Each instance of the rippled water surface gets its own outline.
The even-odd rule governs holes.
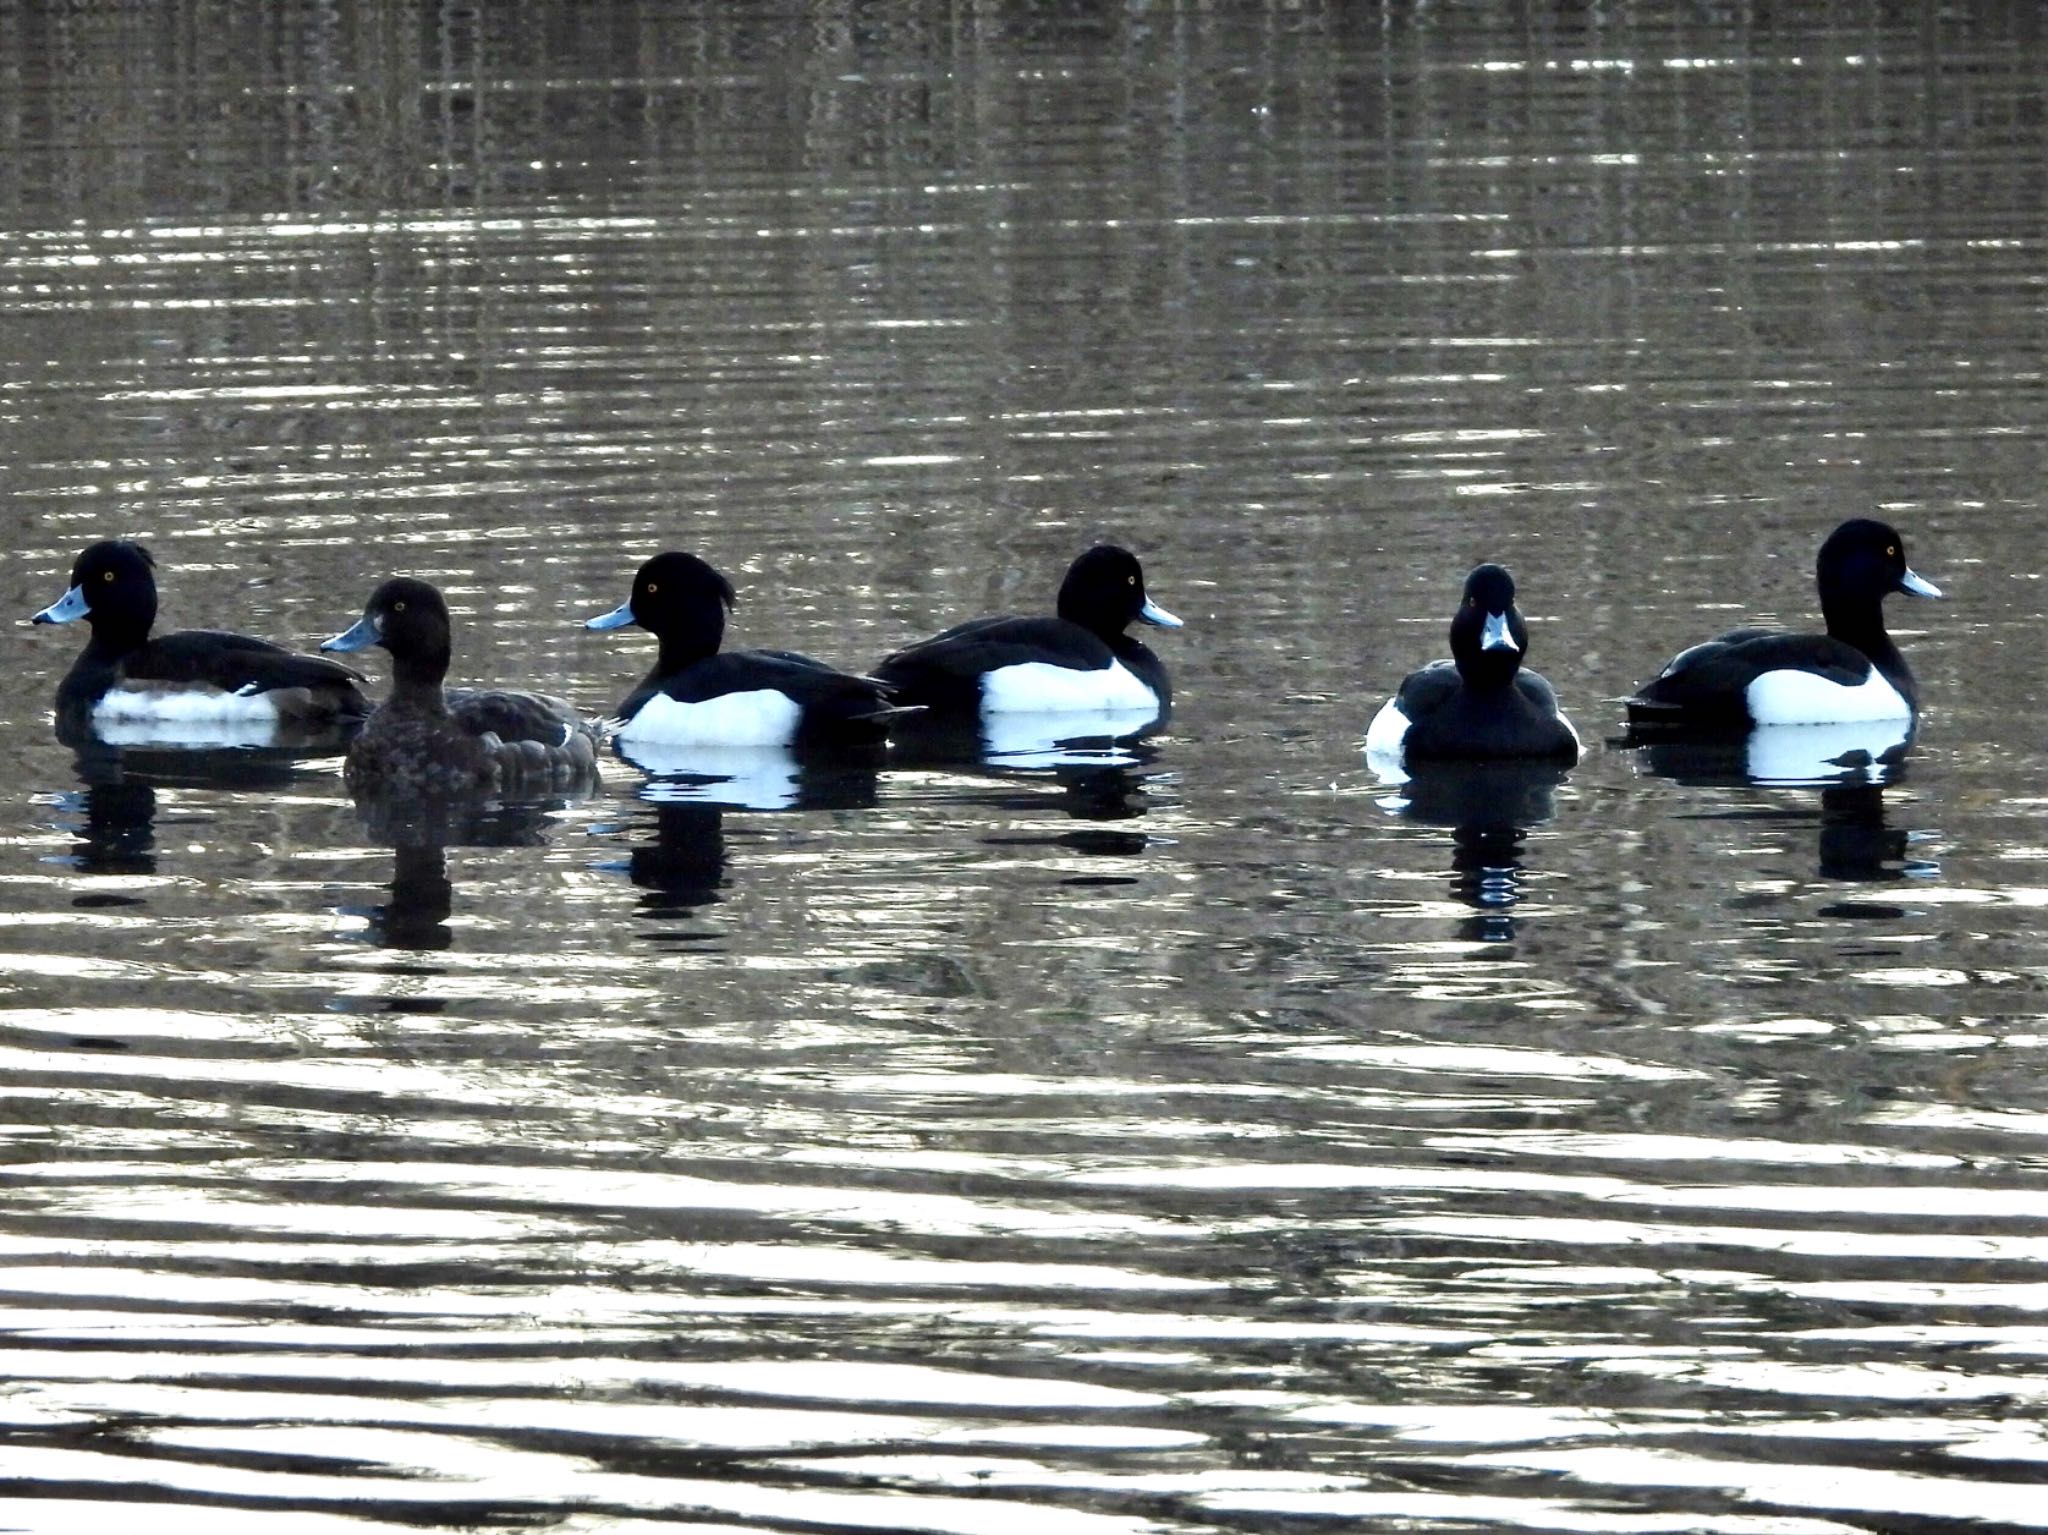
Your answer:
[[[433,839],[360,818],[330,756],[59,745],[49,710],[75,631],[6,631],[0,884],[0,1526],[28,1530],[656,1529],[1109,1532],[1470,1528],[1759,1535],[2048,1526],[2048,899],[2040,496],[2048,292],[2048,56],[2035,7],[1288,4],[254,7],[186,0],[160,6],[0,5],[0,596],[17,619],[55,599],[85,542],[130,533],[155,549],[168,625],[225,624],[305,645],[350,623],[381,576],[426,575],[451,595],[461,680],[527,682],[609,709],[650,660],[645,634],[583,632],[657,549],[695,549],[740,586],[733,637],[857,665],[971,613],[1045,609],[1064,563],[1096,537],[1128,543],[1186,628],[1156,640],[1178,689],[1169,732],[1115,755],[857,765],[755,756],[681,774],[610,760],[597,796],[496,807]],[[1811,623],[1813,548],[1837,520],[1884,515],[1951,601],[1890,603],[1928,708],[1904,765],[1820,782],[1778,757],[1667,761],[1614,748],[1621,699],[1679,646],[1743,616]],[[1384,785],[1359,753],[1365,722],[1404,670],[1434,656],[1470,563],[1513,565],[1534,653],[1593,747],[1573,772]]]

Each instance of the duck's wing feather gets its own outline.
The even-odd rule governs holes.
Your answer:
[[[448,712],[468,731],[476,735],[491,734],[506,743],[534,742],[548,747],[569,745],[575,737],[596,738],[595,724],[583,718],[568,700],[527,690],[459,688],[446,690]]]
[[[298,688],[354,691],[365,679],[361,673],[328,657],[292,651],[266,640],[224,631],[186,630],[155,637],[127,658],[122,668],[127,679],[193,686],[214,686],[230,692]]]
[[[1096,634],[1059,617],[983,618],[962,624],[886,657],[875,669],[875,677],[892,688],[903,703],[943,706],[978,703],[980,679],[985,673],[1013,665],[1039,663],[1090,671],[1106,669],[1117,656]]]
[[[1525,707],[1530,735],[1525,739],[1532,748],[1528,755],[1576,761],[1584,749],[1577,732],[1559,706],[1554,688],[1543,675],[1524,668],[1517,672],[1514,687]]]
[[[1748,627],[1729,631],[1681,651],[1659,672],[1659,680],[1687,670],[1692,666],[1728,650],[1755,641],[1779,638],[1796,638],[1783,632],[1759,627]]]
[[[1795,670],[1809,672],[1844,687],[1858,687],[1870,676],[1870,659],[1854,647],[1826,635],[1793,634],[1764,630],[1735,630],[1682,652],[1652,681],[1626,702],[1632,720],[1642,723],[1685,720],[1743,722],[1748,718],[1747,689],[1758,677],[1772,671]]]
[[[1462,685],[1460,676],[1453,661],[1447,659],[1436,661],[1409,674],[1403,681],[1396,695],[1396,706],[1411,724],[1425,719],[1456,695]]]
[[[894,706],[892,687],[876,678],[847,673],[799,653],[768,650],[723,651],[665,677],[650,677],[622,703],[619,714],[629,718],[657,693],[681,703],[692,704],[735,693],[770,690],[783,693],[810,714],[849,721],[882,720],[903,712]]]
[[[1542,717],[1555,716],[1558,712],[1555,690],[1544,676],[1523,668],[1517,672],[1514,679],[1514,686],[1523,699]]]

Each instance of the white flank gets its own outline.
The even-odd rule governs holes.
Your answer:
[[[218,689],[195,687],[170,690],[145,684],[123,684],[108,690],[93,708],[95,723],[119,720],[147,720],[167,724],[181,723],[260,722],[275,725],[279,717],[274,703],[265,693],[230,692]]]
[[[1758,782],[1788,783],[1884,782],[1892,770],[1883,755],[1903,745],[1911,736],[1911,720],[1899,719],[1810,725],[1766,725],[1753,729],[1746,743],[1746,773]]]
[[[1116,742],[1142,733],[1159,718],[1156,702],[1133,708],[1051,712],[990,714],[983,721],[983,749],[986,756],[1003,758],[1007,766],[1048,766],[1135,762],[1138,758]]]
[[[204,749],[272,746],[279,743],[279,723],[274,719],[223,719],[171,720],[143,717],[120,717],[106,718],[95,716],[92,727],[93,737],[107,746],[140,748],[157,747]]]
[[[202,747],[264,745],[274,739],[280,719],[274,702],[266,694],[246,694],[196,687],[168,691],[143,685],[123,685],[110,689],[94,707],[91,718],[94,732],[105,744],[117,746],[179,745]]]
[[[1873,666],[1864,683],[1851,687],[1832,682],[1814,673],[1793,669],[1774,670],[1757,676],[1749,685],[1745,694],[1750,713],[1757,725],[1816,725],[1910,720],[1913,712],[1897,689]]]
[[[1405,737],[1412,723],[1399,708],[1397,699],[1389,699],[1370,723],[1364,745],[1368,769],[1385,785],[1396,786],[1409,780],[1403,756]]]
[[[655,779],[641,788],[641,798],[656,803],[696,803],[773,811],[793,806],[798,796],[799,762],[785,746],[685,745],[660,742],[631,743],[621,740],[620,754]]]
[[[699,703],[680,703],[663,694],[654,695],[616,734],[623,744],[659,744],[681,746],[784,746],[794,740],[802,712],[798,703],[773,688],[725,694]]]
[[[983,674],[982,707],[984,714],[1115,712],[1148,708],[1155,716],[1160,708],[1157,694],[1118,661],[1113,660],[1105,669],[1081,670],[1044,663],[1020,663]]]
[[[1578,733],[1565,714],[1560,709],[1555,716],[1558,722],[1565,729],[1572,739],[1576,754],[1583,756],[1583,743]]]
[[[1365,751],[1370,754],[1399,756],[1411,722],[1399,708],[1397,699],[1389,699],[1370,723],[1365,741]]]

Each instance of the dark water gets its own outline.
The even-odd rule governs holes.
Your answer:
[[[969,613],[1044,606],[1065,560],[1096,536],[1128,542],[1187,629],[1159,640],[1180,694],[1170,734],[1112,761],[833,769],[760,759],[674,781],[611,762],[599,797],[493,811],[449,846],[390,846],[343,794],[335,762],[61,747],[47,712],[73,633],[9,631],[0,712],[15,741],[0,817],[0,1527],[28,1530],[478,1528],[1117,1532],[1476,1527],[1782,1535],[2048,1525],[2048,898],[2039,537],[2048,287],[2047,59],[2034,6],[1374,6],[260,7],[0,6],[0,610],[21,617],[57,597],[78,547],[123,532],[155,547],[169,624],[223,623],[303,644],[345,626],[382,575],[429,576],[459,611],[457,673],[613,704],[649,659],[644,635],[582,633],[652,551],[694,548],[741,586],[734,636],[855,664]],[[1844,516],[1889,518],[1951,602],[1891,605],[1928,708],[1904,768],[1823,786],[1749,784],[1741,762],[1659,764],[1598,745],[1564,780],[1389,789],[1359,754],[1365,722],[1401,672],[1433,655],[1469,563],[1513,565],[1541,666],[1596,744],[1666,654],[1741,615],[1810,622],[1813,547]]]

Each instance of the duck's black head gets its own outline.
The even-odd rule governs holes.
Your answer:
[[[586,621],[586,628],[602,630],[637,624],[661,638],[664,663],[681,665],[716,654],[722,642],[727,613],[737,600],[729,580],[696,555],[671,551],[658,555],[644,563],[637,572],[629,600],[615,610]]]
[[[1476,567],[1466,579],[1462,599],[1449,631],[1452,653],[1460,675],[1468,685],[1476,687],[1503,687],[1511,683],[1526,656],[1528,641],[1526,626],[1515,604],[1515,586],[1511,573],[1501,565],[1489,563]]]
[[[375,645],[386,649],[393,657],[395,681],[401,686],[411,683],[438,686],[448,671],[451,647],[450,614],[443,596],[432,584],[415,578],[402,577],[386,580],[371,595],[358,622],[348,630],[321,643],[321,651],[353,652]]]
[[[1181,627],[1181,620],[1147,599],[1141,567],[1135,556],[1119,546],[1105,544],[1092,547],[1076,559],[1065,574],[1058,596],[1057,613],[1062,617],[1107,639],[1120,635],[1131,622],[1141,622],[1172,628]]]
[[[1859,614],[1872,621],[1885,595],[1897,591],[1925,597],[1942,597],[1941,589],[1913,572],[1906,562],[1903,539],[1893,527],[1873,519],[1859,518],[1842,523],[1821,546],[1816,563],[1816,578],[1824,614],[1828,615],[1830,633],[1836,632],[1838,618],[1853,627]]]
[[[89,623],[96,641],[124,641],[141,644],[155,621],[157,605],[153,558],[141,544],[125,540],[103,540],[84,549],[73,563],[69,588],[61,599],[33,615],[34,624],[63,623],[83,618]]]

